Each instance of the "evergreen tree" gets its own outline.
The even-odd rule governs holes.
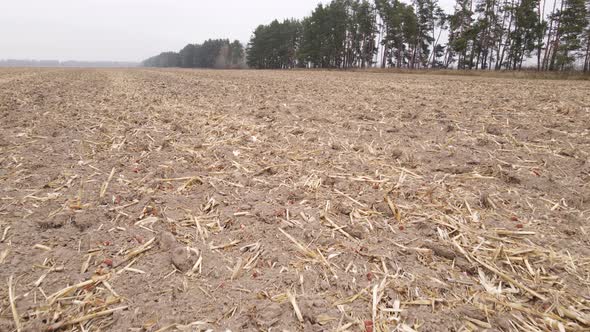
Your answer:
[[[538,49],[538,43],[542,33],[543,27],[539,22],[539,18],[536,9],[539,4],[539,0],[522,0],[512,9],[514,17],[514,27],[509,34],[510,44],[508,51],[506,67],[513,70],[520,69],[525,58],[530,56],[532,51]]]
[[[416,24],[415,39],[413,43],[413,52],[411,60],[411,67],[413,68],[422,66],[425,67],[428,65],[428,61],[430,57],[430,46],[435,40],[433,33],[435,26],[436,9],[438,6],[436,0],[414,0],[414,3],[416,11]]]
[[[360,59],[359,67],[364,68],[373,64],[373,59],[377,50],[375,43],[377,30],[376,25],[375,7],[366,0],[359,3],[358,1],[354,3],[355,7],[354,15],[352,18],[352,32],[354,36],[355,44],[354,51],[356,56]]]
[[[557,29],[554,47],[549,68],[551,70],[567,70],[571,69],[576,59],[577,52],[581,50],[584,36],[583,37],[584,30],[587,26],[588,22],[586,3],[582,0],[563,0],[560,10],[554,15],[557,22]]]
[[[244,58],[245,52],[244,47],[240,41],[236,40],[234,40],[229,46],[229,55],[230,59],[229,61],[232,69],[233,68],[240,68],[244,66]]]
[[[434,42],[433,46],[433,50],[431,58],[432,59],[430,64],[432,68],[439,68],[444,67],[444,62],[439,60],[444,54],[446,46],[440,44],[439,42],[442,35],[444,31],[448,30],[448,15],[444,12],[442,8],[437,5],[434,11],[432,27],[432,35]]]
[[[200,46],[192,44],[188,44],[179,52],[180,62],[180,66],[186,68],[191,68],[195,67],[196,61],[197,60],[196,56],[197,48]]]
[[[377,9],[381,17],[384,24],[384,36],[381,42],[384,48],[382,62],[382,66],[389,66],[401,68],[409,64],[409,60],[412,54],[410,45],[414,45],[416,40],[416,29],[417,21],[413,7],[405,4],[397,0],[389,1],[384,0],[377,3]]]
[[[470,47],[477,34],[477,29],[472,26],[473,19],[472,18],[471,4],[469,0],[457,0],[455,6],[455,11],[449,18],[450,28],[448,57],[446,61],[447,65],[456,61],[458,69],[464,69],[472,67],[470,59]]]
[[[247,56],[247,65],[253,68],[266,69],[283,69],[292,68],[297,65],[297,51],[299,47],[299,41],[301,37],[301,23],[296,20],[286,20],[282,22],[275,20],[268,25],[260,25],[254,32],[248,45]]]
[[[481,0],[476,3],[475,9],[477,30],[478,34],[476,40],[476,51],[477,49],[475,69],[489,69],[494,59],[494,49],[499,42],[503,32],[503,28],[500,24],[498,19],[501,14],[499,0]]]

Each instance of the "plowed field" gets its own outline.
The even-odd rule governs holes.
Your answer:
[[[243,331],[474,331],[576,331],[590,328],[590,82],[527,80],[474,77],[308,71],[253,71],[4,69],[0,71],[0,331]]]

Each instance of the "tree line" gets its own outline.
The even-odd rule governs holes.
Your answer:
[[[436,0],[412,0],[410,4],[396,0],[333,0],[327,5],[319,4],[308,17],[301,19],[276,20],[256,28],[248,44],[246,59],[248,66],[261,69],[306,68],[340,68],[389,67],[417,69],[422,68],[446,68],[500,70],[515,70],[534,67],[538,70],[573,70],[577,64],[584,72],[590,71],[590,0],[456,0],[453,14],[444,13]]]
[[[188,44],[178,52],[164,52],[158,55],[143,61],[142,65],[148,67],[171,67],[194,68],[242,68],[245,66],[244,59],[244,46],[237,40],[230,42],[229,39],[210,39],[200,44]]]

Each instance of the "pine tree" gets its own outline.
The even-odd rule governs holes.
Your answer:
[[[439,61],[438,59],[443,56],[446,47],[440,44],[439,43],[441,36],[448,28],[448,17],[442,9],[437,4],[434,13],[432,25],[432,35],[434,42],[433,47],[433,51],[431,57],[430,64],[432,68],[443,67],[443,62]],[[437,30],[438,28],[438,34],[436,30]]]
[[[435,27],[436,13],[436,9],[438,6],[436,0],[414,0],[414,4],[416,11],[416,39],[414,43],[411,64],[412,68],[421,66],[425,67],[428,65],[428,61],[430,57],[430,46],[435,40],[433,33]]]
[[[282,22],[275,20],[268,25],[260,25],[254,32],[248,45],[247,54],[247,63],[251,68],[268,69],[283,69],[294,68],[297,64],[297,53],[301,36],[301,23],[296,20],[286,20]]]
[[[490,69],[491,65],[494,60],[494,50],[502,33],[502,27],[500,26],[498,17],[501,13],[499,4],[499,0],[479,0],[476,4],[474,12],[477,16],[476,20],[478,35],[476,39],[477,49],[476,61],[475,68]]]
[[[587,26],[587,9],[584,0],[564,0],[562,4],[562,9],[556,13],[558,24],[556,35],[555,43],[549,67],[550,70],[568,70],[573,69],[573,65],[576,59],[577,52],[582,49],[583,35],[584,31]]]
[[[530,56],[532,51],[538,49],[538,44],[539,39],[542,35],[542,27],[539,23],[539,18],[536,9],[539,4],[537,0],[521,0],[512,10],[514,17],[514,27],[509,34],[510,44],[507,57],[507,68],[514,70],[520,69],[525,58]]]
[[[447,55],[446,66],[455,61],[455,55],[458,69],[464,69],[471,67],[470,56],[469,54],[471,45],[474,39],[473,35],[476,35],[472,25],[473,19],[472,20],[471,2],[468,0],[457,0],[455,6],[455,12],[450,17],[449,51]]]
[[[301,43],[298,57],[301,62],[314,68],[328,67],[328,61],[326,51],[329,42],[327,34],[329,31],[327,24],[327,9],[321,4],[319,4],[309,17],[305,18],[302,23],[302,30]]]
[[[191,44],[187,44],[179,53],[180,61],[180,66],[186,68],[191,68],[195,67],[196,57],[196,52],[198,45]]]

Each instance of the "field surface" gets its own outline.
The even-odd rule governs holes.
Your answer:
[[[590,325],[590,82],[447,76],[306,71],[245,71],[4,69],[0,71],[0,331],[246,331],[589,331]]]

